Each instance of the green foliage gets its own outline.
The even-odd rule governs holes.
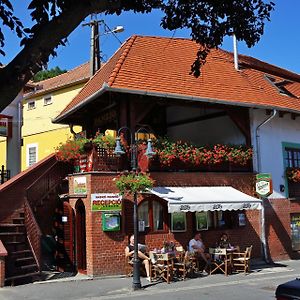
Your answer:
[[[59,75],[67,72],[67,70],[63,70],[56,66],[56,67],[49,70],[44,70],[40,71],[34,75],[33,80],[35,82],[41,81],[47,79],[55,77]]]
[[[101,133],[97,132],[95,136],[92,141],[94,144],[101,148],[106,148],[104,149],[110,148],[114,148],[116,144],[116,138],[111,135],[104,135]]]
[[[137,173],[139,174],[133,173],[129,173],[127,174],[123,174],[118,177],[115,182],[116,186],[120,192],[120,194],[131,193],[129,194],[144,192],[148,189],[152,188],[154,183],[153,179],[151,179],[149,175],[142,173]]]

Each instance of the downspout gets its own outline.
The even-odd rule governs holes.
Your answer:
[[[261,220],[261,240],[264,260],[268,263],[270,262],[269,259],[267,251],[266,233],[265,230],[265,214],[264,203],[267,198],[262,198]],[[259,137],[259,131],[262,126],[266,124],[270,121],[275,117],[277,113],[277,109],[273,109],[273,114],[256,127],[256,151],[257,169],[257,173],[260,173],[261,169],[260,145]]]

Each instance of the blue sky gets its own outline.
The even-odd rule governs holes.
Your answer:
[[[265,32],[258,44],[250,49],[241,41],[238,45],[239,53],[249,55],[300,74],[300,20],[299,16],[300,12],[300,0],[272,0],[277,4],[271,16],[271,22],[266,23]],[[119,40],[123,42],[129,37],[134,34],[174,37],[189,37],[189,32],[186,30],[177,30],[176,32],[166,31],[159,26],[161,17],[160,11],[154,11],[149,14],[142,14],[124,13],[119,16],[112,16],[98,15],[98,20],[103,19],[111,29],[121,24],[125,29],[125,31],[117,35]],[[89,60],[90,48],[90,28],[80,26],[70,35],[67,47],[60,47],[57,51],[58,56],[49,60],[49,68],[57,66],[63,69],[71,69]],[[111,34],[107,35],[102,35],[100,39],[100,46],[103,59],[106,60],[119,48],[120,42]],[[5,51],[7,53],[5,57],[0,57],[0,62],[7,64],[20,50],[18,38],[9,32],[8,32]],[[11,0],[12,4],[15,5],[15,12],[27,25],[30,24],[30,19],[26,4],[30,2],[29,0],[21,0],[23,1]],[[232,51],[232,38],[226,38],[221,48]],[[90,20],[88,17],[83,23]]]

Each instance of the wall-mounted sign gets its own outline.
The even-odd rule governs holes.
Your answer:
[[[171,231],[174,232],[185,232],[186,230],[186,213],[184,212],[175,212],[171,214]]]
[[[87,192],[87,181],[85,176],[82,176],[78,177],[73,177],[73,180],[74,194],[86,194]]]
[[[196,223],[196,229],[197,231],[202,230],[207,230],[208,228],[208,219],[207,212],[197,212],[195,213]]]
[[[120,194],[112,193],[98,193],[96,194],[91,194],[91,207],[92,211],[121,211],[122,209],[122,197]]]
[[[118,213],[102,213],[102,230],[105,231],[119,231],[121,226],[121,221],[120,214]]]
[[[12,135],[12,118],[13,117],[0,114],[0,136],[9,137],[13,136]]]
[[[273,188],[272,183],[271,174],[266,173],[256,174],[256,192],[259,196],[264,197],[266,197],[272,194],[273,192]]]

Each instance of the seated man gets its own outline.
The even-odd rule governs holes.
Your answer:
[[[147,276],[147,280],[150,281],[150,266],[149,262],[150,258],[146,256],[143,252],[139,250],[138,251],[138,256],[140,260],[140,261],[145,267],[146,272]],[[133,258],[134,256],[134,235],[131,235],[130,237],[128,246],[126,246],[125,251],[125,256],[128,258]],[[142,250],[142,248],[146,248],[144,247],[138,247]]]
[[[201,238],[201,234],[200,233],[196,233],[194,237],[194,238],[189,241],[189,251],[190,253],[194,253],[197,256],[195,257],[202,258],[205,262],[206,264],[203,270],[208,271],[206,270],[210,263],[210,255],[207,253],[205,253],[205,246]]]
[[[238,251],[238,253],[240,249],[239,246],[234,246],[230,243],[229,238],[227,233],[222,233],[220,239],[218,243],[218,247],[228,249],[226,250],[233,251]]]

